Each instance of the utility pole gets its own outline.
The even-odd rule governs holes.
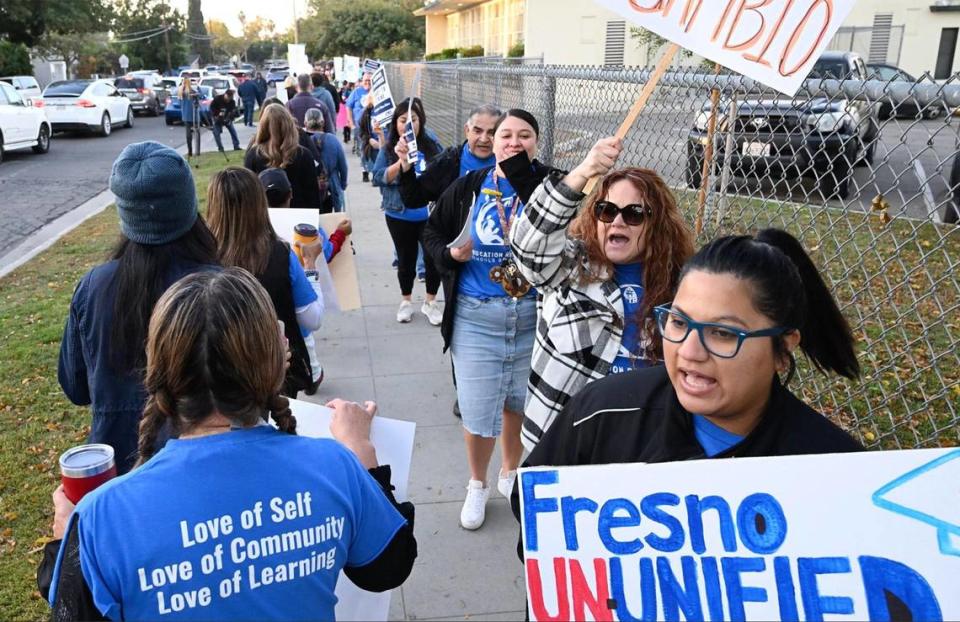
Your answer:
[[[299,44],[299,21],[297,16],[296,7],[296,0],[292,0],[293,15],[294,21],[294,32],[295,44]]]
[[[164,24],[165,29],[163,34],[166,56],[167,71],[172,73],[172,66],[170,49],[169,34],[169,30],[170,26],[168,24]]]

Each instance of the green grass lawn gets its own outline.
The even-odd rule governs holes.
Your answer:
[[[49,617],[49,609],[36,589],[35,570],[40,558],[40,550],[51,534],[52,509],[50,495],[59,482],[58,457],[64,450],[85,440],[90,418],[88,408],[72,406],[63,395],[56,378],[59,344],[73,290],[81,275],[106,259],[119,234],[117,213],[113,205],[62,238],[49,249],[0,281],[0,409],[3,425],[0,429],[0,620],[36,620]],[[202,212],[205,208],[206,190],[210,174],[227,166],[222,155],[214,153],[201,156],[199,169],[194,170]],[[242,165],[242,154],[230,153],[231,164]]]
[[[813,256],[851,325],[858,342],[862,376],[858,383],[813,374],[800,356],[800,375],[793,385],[811,403],[859,436],[866,445],[887,448],[933,446],[954,446],[960,444],[960,269],[960,227],[896,218],[887,224],[876,214],[730,196],[728,207],[718,225],[715,215],[706,224],[700,242],[724,234],[754,232],[765,227],[781,227],[798,237]],[[679,201],[690,222],[694,222],[696,192],[678,192]]]

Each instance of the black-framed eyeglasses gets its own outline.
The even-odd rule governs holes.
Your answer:
[[[659,333],[666,340],[673,343],[683,343],[692,330],[697,332],[700,342],[707,351],[720,358],[734,358],[738,353],[744,341],[749,338],[778,336],[794,330],[786,327],[774,327],[753,331],[746,331],[736,327],[717,323],[703,323],[695,321],[679,311],[671,309],[668,304],[653,308]]]
[[[618,214],[622,215],[625,224],[633,226],[640,225],[644,219],[652,215],[652,209],[648,206],[640,204],[632,204],[622,207],[608,200],[600,200],[595,203],[594,208],[595,217],[600,221],[606,223],[612,223],[616,218]]]

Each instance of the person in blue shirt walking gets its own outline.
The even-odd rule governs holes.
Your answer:
[[[400,195],[399,178],[403,169],[411,166],[405,150],[398,149],[398,143],[406,130],[408,119],[412,123],[422,157],[428,162],[442,151],[442,146],[431,136],[426,127],[426,116],[420,99],[414,98],[405,100],[396,106],[388,131],[389,137],[382,134],[379,141],[382,145],[373,168],[373,185],[380,187],[382,198],[381,207],[385,214],[386,223],[396,250],[398,263],[397,274],[402,298],[396,316],[398,322],[409,323],[413,316],[412,290],[416,272],[417,255],[429,213],[426,205],[410,207],[405,205]],[[437,326],[441,324],[443,313],[436,301],[436,295],[440,286],[440,276],[431,257],[424,257],[424,266],[426,274],[426,295],[421,310],[431,324]]]
[[[372,78],[370,73],[364,73],[360,82],[355,85],[346,101],[347,115],[347,125],[352,130],[355,140],[360,130],[361,118],[367,105],[367,97],[370,92],[372,85]],[[359,149],[363,146],[355,141],[354,146],[355,153],[360,154]],[[365,174],[369,172],[365,166],[364,170]]]
[[[315,147],[319,156],[318,173],[322,172],[326,174],[329,195],[325,205],[321,207],[321,213],[331,212],[341,212],[345,210],[345,190],[348,184],[348,165],[343,148],[335,134],[331,134],[325,131],[325,121],[320,109],[310,109],[305,113],[304,130],[309,136],[310,140]]]
[[[531,451],[573,395],[598,378],[658,363],[663,349],[653,323],[653,307],[670,301],[684,261],[693,254],[693,237],[667,184],[652,170],[632,167],[612,170],[623,150],[622,142],[614,137],[600,140],[577,167],[564,177],[548,177],[534,193],[511,232],[511,245],[522,274],[539,289],[537,338],[534,346],[522,432],[523,443]],[[597,191],[588,200],[582,190],[592,177],[602,178]]]
[[[288,620],[305,618],[335,620],[336,584],[341,571],[362,590],[381,592],[401,585],[411,571],[417,554],[413,505],[397,503],[391,492],[389,465],[380,466],[369,436],[376,405],[332,400],[331,440],[299,437],[288,400],[282,396],[286,349],[270,297],[256,279],[242,268],[229,268],[221,272],[193,275],[178,282],[157,302],[148,332],[146,382],[148,397],[139,439],[139,467],[86,495],[74,509],[59,487],[54,494],[54,542],[44,550],[59,549],[46,583],[54,619]],[[178,434],[160,452],[152,450],[158,433],[169,426]],[[278,430],[266,423],[268,416],[276,422]]]

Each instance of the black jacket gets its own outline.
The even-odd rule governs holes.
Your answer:
[[[236,117],[237,109],[237,104],[235,99],[228,99],[224,93],[213,98],[210,107],[210,112],[216,122],[223,123],[228,123]]]
[[[413,168],[401,173],[399,183],[400,195],[405,205],[412,208],[419,207],[438,200],[443,193],[460,177],[460,169],[463,144],[457,146],[449,147],[431,161],[418,179]]]
[[[284,168],[292,189],[292,198],[290,208],[302,208],[319,209],[321,205],[315,160],[310,152],[302,146],[298,146],[298,151],[294,160]],[[271,166],[265,157],[260,154],[258,146],[251,144],[245,154],[243,166],[258,174]]]
[[[422,243],[425,251],[431,255],[437,268],[441,272],[445,303],[441,329],[445,352],[449,347],[453,332],[453,321],[456,305],[458,279],[462,263],[452,258],[447,244],[456,239],[462,230],[484,181],[491,167],[470,172],[462,177],[456,178],[438,200],[424,230]],[[541,184],[544,178],[554,170],[535,160],[531,162],[526,153],[522,153],[500,163],[501,168],[523,203],[527,202],[535,189]]]
[[[706,458],[703,449],[696,439],[691,415],[680,404],[663,365],[610,376],[590,383],[571,399],[528,457],[523,466],[555,466],[645,462],[654,463]],[[770,400],[757,427],[739,443],[713,458],[777,456],[836,453],[859,451],[864,448],[844,431],[800,400],[774,377]],[[514,513],[519,520],[518,486],[510,497]]]

